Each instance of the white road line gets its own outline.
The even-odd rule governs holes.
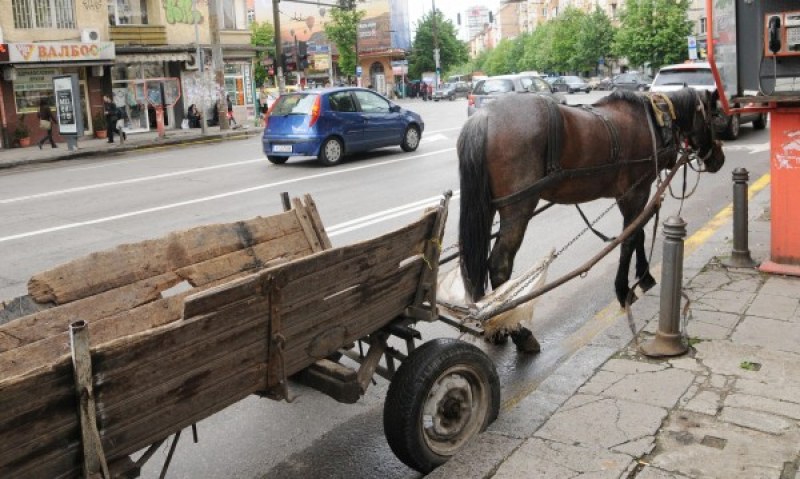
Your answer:
[[[176,208],[254,192],[261,190],[314,179],[344,174],[357,171],[438,155],[449,152],[456,151],[454,147],[418,155],[377,162],[345,169],[338,169],[314,175],[280,181],[234,191],[164,205],[81,222],[72,223],[8,236],[0,237],[0,243],[61,231],[99,224],[117,220]]]
[[[442,134],[434,134],[432,135],[423,135],[423,136],[420,141],[422,143],[427,143],[431,142],[444,140],[448,139],[448,137]]]
[[[133,184],[189,174],[245,165],[266,161],[260,158],[258,159],[248,160],[226,164],[190,169],[150,176],[117,181],[94,184],[85,186],[53,191],[48,192],[5,199],[0,199],[0,204],[7,204],[29,200],[50,197],[60,195],[116,186]]]
[[[423,134],[423,136],[428,135],[434,134],[451,131],[461,130],[461,126],[457,127],[443,129],[430,131],[426,130]]]

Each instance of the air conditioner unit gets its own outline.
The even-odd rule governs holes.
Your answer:
[[[100,33],[99,29],[95,28],[85,28],[81,30],[81,41],[84,43],[89,43],[96,42],[100,41]]]
[[[198,70],[200,65],[199,64],[199,58],[195,55],[190,55],[190,60],[185,61],[185,70]]]

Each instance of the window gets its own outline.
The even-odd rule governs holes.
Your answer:
[[[363,91],[356,91],[355,95],[359,102],[361,107],[361,111],[367,113],[389,113],[389,103],[381,97],[375,94]]]
[[[225,30],[237,30],[246,29],[246,13],[244,5],[241,0],[223,0],[222,8],[223,12],[222,27]]]
[[[338,92],[332,93],[329,97],[329,102],[330,106],[333,111],[342,112],[355,112],[357,111],[350,92]]]
[[[702,16],[699,20],[699,30],[701,34],[703,34],[707,32],[707,18]]]
[[[305,115],[309,114],[318,96],[314,94],[292,94],[290,95],[284,95],[280,96],[276,104],[274,105],[270,116],[301,115]]]
[[[12,0],[12,5],[15,28],[22,29],[45,28],[70,29],[76,28],[75,24],[74,5],[73,0]]]
[[[147,4],[147,0],[109,0],[108,9],[109,24],[113,26],[120,25],[144,25],[148,24]]]

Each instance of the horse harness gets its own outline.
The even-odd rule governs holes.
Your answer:
[[[572,169],[563,169],[560,163],[563,138],[563,119],[559,107],[555,100],[549,97],[542,97],[546,102],[548,113],[548,145],[544,177],[519,191],[499,198],[493,198],[491,204],[498,209],[536,195],[562,181],[567,179],[591,176],[604,172],[612,168],[618,168],[632,164],[655,161],[661,153],[674,148],[677,143],[677,133],[674,127],[676,116],[673,104],[665,95],[653,93],[648,95],[652,112],[645,106],[653,144],[654,155],[648,158],[619,162],[620,149],[619,135],[616,127],[609,118],[589,105],[574,106],[592,114],[604,124],[609,138],[610,148],[610,162],[603,165]],[[652,117],[656,117],[663,148],[658,151]],[[585,217],[579,208],[580,216]]]

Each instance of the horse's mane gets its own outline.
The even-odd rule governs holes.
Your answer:
[[[696,102],[696,97],[693,90],[689,88],[683,88],[676,91],[661,93],[670,100],[675,110],[677,121],[684,130],[691,128]],[[617,102],[623,102],[634,106],[643,105],[647,108],[647,94],[642,94],[626,90],[616,90],[594,103],[595,106],[605,106],[613,104]]]

